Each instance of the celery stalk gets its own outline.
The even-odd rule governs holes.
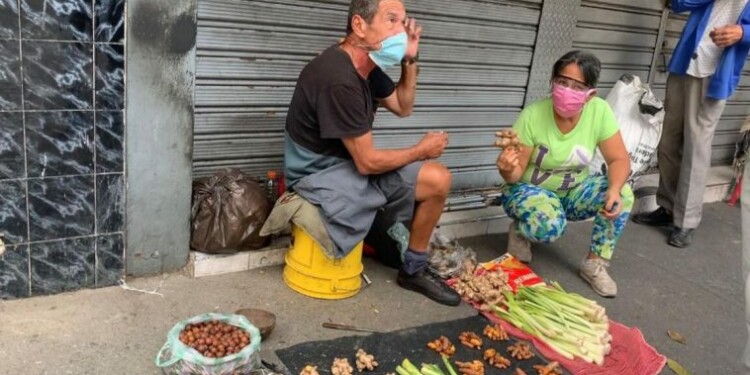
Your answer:
[[[436,366],[431,364],[427,364],[423,363],[420,371],[421,375],[445,375],[440,368]]]
[[[542,341],[553,349],[559,354],[568,359],[574,359],[575,356],[581,356],[579,348],[574,345],[554,341],[547,338],[540,338],[541,342]]]
[[[407,371],[411,374],[416,375],[421,375],[419,369],[411,363],[407,357],[403,361],[401,366]]]
[[[399,365],[398,365],[396,368],[396,372],[400,375],[413,375],[401,366]]]
[[[449,361],[447,356],[443,355],[441,355],[443,362],[450,374],[451,375],[458,375]]]

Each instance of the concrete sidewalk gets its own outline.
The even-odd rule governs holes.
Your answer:
[[[353,298],[333,302],[316,300],[301,296],[287,288],[281,279],[281,266],[221,276],[191,279],[180,273],[131,281],[128,286],[145,290],[157,289],[163,296],[113,288],[90,290],[55,296],[0,302],[0,374],[76,374],[139,375],[160,373],[153,364],[154,356],[164,342],[168,330],[179,320],[206,312],[232,312],[243,307],[260,307],[277,313],[277,329],[263,345],[264,353],[302,342],[344,336],[353,333],[323,329],[319,325],[327,320],[387,331],[475,315],[469,306],[444,307],[397,287],[394,282],[395,271],[365,260],[366,273],[374,283]],[[541,276],[561,282],[567,289],[596,299],[606,307],[611,318],[641,329],[648,341],[662,353],[678,361],[694,374],[740,374],[739,359],[745,340],[744,308],[740,266],[740,210],[717,203],[705,206],[704,223],[696,234],[695,244],[690,249],[678,249],[666,246],[666,232],[630,223],[620,243],[610,270],[619,285],[619,297],[610,300],[598,298],[577,275],[578,262],[587,252],[591,223],[573,224],[563,238],[555,244],[535,247],[533,267]],[[460,243],[474,248],[483,261],[499,255],[506,242],[505,234],[466,238]],[[677,330],[687,338],[687,346],[667,338],[667,330]]]

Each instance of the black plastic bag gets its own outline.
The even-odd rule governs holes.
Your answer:
[[[269,214],[272,207],[259,181],[235,169],[218,171],[214,176],[196,180],[193,184],[193,196],[191,220],[191,248],[198,251],[215,254],[230,254],[240,251],[258,249],[268,245],[270,237],[262,237],[259,233]]]
[[[377,215],[370,229],[365,238],[364,242],[375,250],[375,259],[384,265],[391,268],[398,269],[402,268],[403,262],[401,257],[400,242],[389,234],[389,229],[395,225],[392,219],[386,217],[386,215]]]

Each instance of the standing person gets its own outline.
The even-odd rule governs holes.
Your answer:
[[[504,149],[498,158],[498,169],[505,182],[500,201],[508,215],[513,219],[509,231],[508,252],[525,263],[531,260],[531,242],[553,242],[565,233],[568,221],[578,221],[595,218],[589,254],[581,263],[580,274],[600,296],[613,297],[617,295],[617,285],[607,271],[616,244],[626,224],[633,201],[633,194],[626,182],[630,172],[630,160],[612,110],[606,101],[596,96],[596,86],[601,68],[600,62],[594,55],[579,51],[570,51],[553,65],[551,81],[552,96],[528,105],[522,112],[513,127],[521,144],[518,149],[511,147]],[[591,176],[588,167],[598,146],[607,164],[607,176]]]
[[[379,149],[373,145],[372,126],[377,106],[381,105],[397,115],[404,116],[411,113],[415,96],[418,47],[421,31],[413,18],[408,18],[401,0],[352,0],[350,4],[346,37],[339,43],[328,48],[304,67],[299,77],[286,119],[285,138],[285,174],[289,187],[310,202],[318,206],[330,237],[342,258],[364,238],[377,215],[386,215],[393,223],[410,223],[409,247],[403,255],[403,265],[398,273],[397,282],[403,288],[416,291],[442,304],[459,305],[460,296],[427,271],[429,239],[441,215],[451,184],[451,176],[446,167],[432,160],[440,157],[448,143],[448,135],[442,132],[428,132],[416,145],[401,149]],[[396,86],[383,71],[400,62],[403,74]]]
[[[712,142],[715,130],[727,100],[737,88],[750,46],[750,8],[747,0],[672,0],[672,10],[677,13],[691,11],[690,15],[670,62],[665,103],[666,112],[661,140],[658,149],[660,179],[657,197],[658,209],[652,212],[634,215],[633,219],[636,223],[654,226],[673,226],[667,242],[671,245],[682,248],[691,245],[694,230],[699,226],[708,170],[710,166]]]

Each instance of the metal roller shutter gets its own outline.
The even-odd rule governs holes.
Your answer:
[[[663,6],[659,1],[649,0],[639,0],[629,1],[626,6],[620,0],[606,0],[590,1],[584,0],[579,10],[578,19],[574,41],[574,48],[586,50],[595,54],[602,61],[602,71],[599,83],[599,95],[605,97],[621,75],[628,73],[639,76],[643,82],[647,82],[652,60],[655,50]],[[664,81],[662,76],[655,81],[653,87],[658,92],[663,92]]]
[[[746,63],[739,87],[733,96],[728,100],[722,116],[717,126],[713,142],[712,163],[716,165],[728,165],[732,163],[736,142],[741,139],[739,131],[745,119],[750,113],[750,63]],[[687,19],[687,14],[670,14],[665,33],[663,55],[660,59],[661,71],[666,70],[665,63],[671,58],[673,50],[678,41]]]
[[[205,176],[222,167],[236,167],[254,175],[264,175],[267,170],[283,167],[282,135],[287,107],[299,72],[308,60],[344,35],[348,0],[281,0],[277,1],[199,0],[194,143],[194,176]],[[497,128],[511,125],[523,105],[542,0],[511,1],[491,0],[406,0],[407,11],[421,22],[425,29],[420,49],[421,69],[414,114],[408,118],[399,119],[384,110],[378,112],[375,125],[375,142],[379,147],[401,147],[415,143],[427,129],[443,130],[451,133],[451,144],[441,159],[454,173],[454,189],[478,188],[491,186],[501,181],[494,166],[497,150],[490,146]],[[401,71],[394,68],[389,74],[397,81]]]

